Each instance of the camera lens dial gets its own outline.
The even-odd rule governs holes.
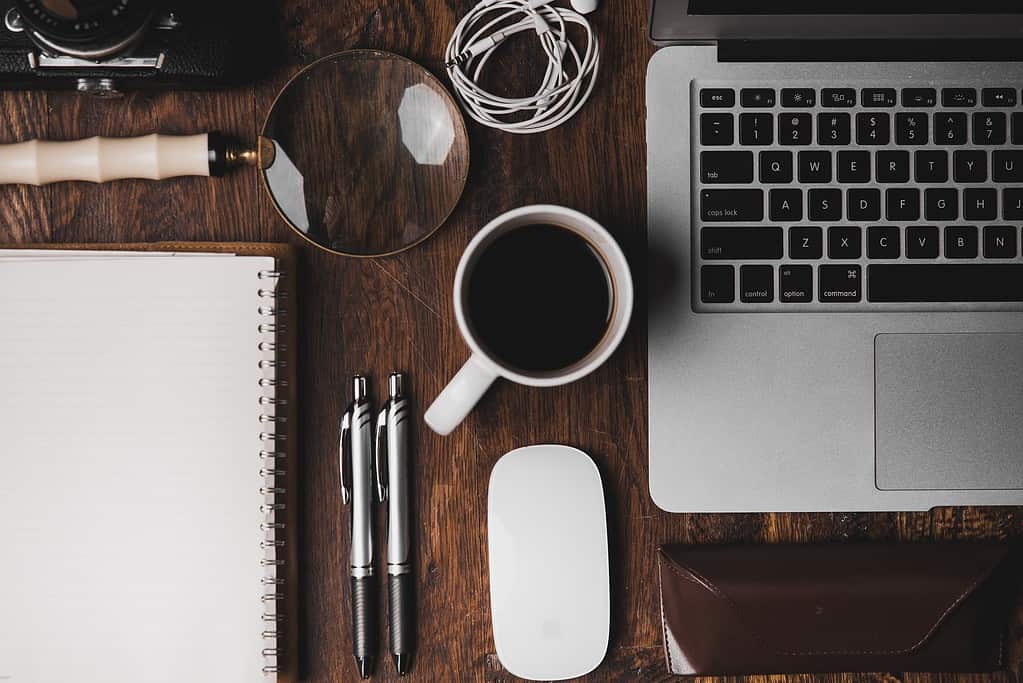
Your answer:
[[[29,31],[29,35],[47,52],[89,59],[98,59],[123,52],[133,46],[142,35],[152,18],[154,11],[152,0],[15,0],[15,5]]]

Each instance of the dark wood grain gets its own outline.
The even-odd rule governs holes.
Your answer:
[[[540,136],[510,136],[469,124],[471,162],[466,193],[445,226],[431,239],[407,253],[378,260],[345,259],[317,250],[287,230],[251,171],[221,180],[130,181],[101,187],[78,183],[46,188],[0,187],[0,241],[235,240],[290,241],[299,248],[302,471],[301,532],[303,678],[316,683],[357,680],[350,649],[347,562],[348,538],[336,477],[336,423],[348,400],[349,376],[369,372],[377,396],[390,370],[407,370],[420,413],[464,360],[467,352],[454,324],[451,287],[459,254],[475,232],[498,213],[525,204],[551,201],[582,210],[606,225],[623,245],[637,275],[641,303],[621,351],[599,371],[574,385],[546,391],[498,384],[454,435],[442,439],[421,426],[415,434],[414,506],[420,643],[411,679],[424,681],[511,680],[496,658],[489,623],[486,541],[486,489],[490,468],[503,453],[522,445],[550,442],[574,445],[593,455],[605,480],[612,540],[613,622],[610,652],[591,680],[669,680],[660,643],[654,549],[659,543],[792,542],[1001,538],[1023,537],[1021,509],[963,509],[897,514],[669,515],[655,508],[647,493],[645,315],[645,65],[652,51],[644,36],[646,0],[607,0],[593,19],[603,46],[602,72],[591,103],[564,127]],[[420,62],[444,80],[441,55],[449,33],[471,0],[288,0],[280,9],[284,46],[280,69],[258,85],[225,92],[134,95],[114,102],[83,99],[71,94],[0,93],[3,142],[38,136],[69,138],[100,134],[189,133],[218,128],[253,141],[278,88],[302,66],[333,52],[351,48],[387,49]],[[987,677],[883,674],[749,679],[758,683],[823,681],[827,683],[1018,680],[1013,672]],[[1011,633],[1018,665],[1023,626],[1018,612]],[[386,657],[377,665],[376,681],[396,678]]]

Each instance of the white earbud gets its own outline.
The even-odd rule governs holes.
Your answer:
[[[571,0],[570,3],[573,9],[579,13],[585,15],[594,12],[599,6],[599,0]]]
[[[584,15],[594,12],[599,6],[599,0],[570,0],[570,4],[574,11]],[[530,8],[534,9],[551,4],[555,0],[530,0],[528,4]],[[491,4],[499,0],[490,0],[487,4]]]

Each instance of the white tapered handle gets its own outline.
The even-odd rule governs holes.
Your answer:
[[[210,153],[207,134],[185,136],[151,135],[132,138],[105,138],[99,137],[63,142],[33,140],[16,144],[0,145],[0,184],[21,184],[42,185],[56,182],[77,180],[101,183],[118,179],[135,178],[158,179],[187,175],[210,176]]]

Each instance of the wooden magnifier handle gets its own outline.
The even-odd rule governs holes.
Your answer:
[[[0,146],[0,184],[20,184],[39,185],[67,181],[84,181],[98,183],[127,178],[160,179],[182,176],[219,176],[235,166],[255,163],[255,153],[244,149],[240,145],[218,133],[207,133],[189,136],[151,135],[128,138],[107,138],[99,137],[63,142],[34,140]]]

